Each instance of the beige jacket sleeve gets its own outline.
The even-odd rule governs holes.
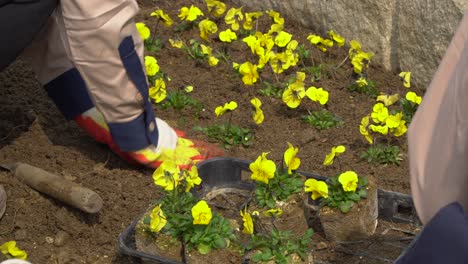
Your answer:
[[[31,46],[25,53],[30,60],[42,84],[46,86],[51,97],[68,119],[72,119],[79,110],[69,106],[76,103],[78,109],[86,109],[90,105],[94,106],[102,113],[116,144],[124,151],[134,151],[143,149],[150,145],[157,146],[159,134],[148,92],[148,84],[145,71],[144,60],[144,48],[143,43],[135,25],[134,16],[140,11],[136,0],[104,0],[100,1],[78,0],[62,0],[55,11],[46,27]],[[86,91],[81,91],[78,84],[80,80]],[[85,101],[87,95],[89,103],[81,103]]]
[[[425,224],[436,214],[438,210],[452,202],[457,201],[464,207],[465,212],[468,208],[468,17],[466,12],[442,60],[410,125],[408,134],[409,156],[411,184],[411,189],[416,209],[421,221]]]

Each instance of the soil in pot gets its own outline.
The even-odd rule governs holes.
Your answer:
[[[338,208],[322,207],[319,212],[320,221],[327,239],[331,241],[343,242],[350,241],[357,241],[365,239],[374,234],[377,226],[378,206],[377,187],[374,179],[369,178],[368,193],[366,199],[361,199],[357,204],[356,202],[348,213],[342,213]]]

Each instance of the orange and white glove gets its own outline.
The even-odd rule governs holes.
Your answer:
[[[140,164],[152,168],[156,168],[166,159],[172,159],[182,168],[187,168],[209,158],[223,155],[223,150],[212,144],[199,141],[194,141],[184,138],[185,134],[180,131],[176,131],[161,119],[155,117],[156,128],[158,131],[158,142],[157,146],[151,145],[139,150],[133,151],[122,151],[114,141],[110,132],[109,127],[105,121],[103,115],[94,107],[77,116],[74,120],[81,127],[92,137],[99,142],[108,145],[111,150],[132,164]]]

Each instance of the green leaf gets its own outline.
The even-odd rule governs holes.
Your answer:
[[[348,198],[353,201],[358,202],[360,199],[360,195],[357,193],[350,193],[352,194],[348,194]]]
[[[360,189],[358,193],[361,198],[367,198],[367,190],[363,189]]]
[[[271,259],[273,255],[272,254],[271,250],[268,248],[266,249],[265,249],[261,256],[261,258],[263,261],[267,261]]]
[[[341,212],[345,213],[349,212],[351,208],[353,203],[350,201],[344,201],[339,204],[339,208],[341,211]]]
[[[151,221],[151,217],[150,216],[146,216],[143,218],[143,222],[145,225],[149,225]]]
[[[211,246],[208,244],[204,244],[202,243],[197,246],[197,248],[199,253],[203,255],[204,255],[208,254],[211,250]]]
[[[359,180],[359,184],[362,186],[367,186],[368,184],[368,179],[364,177],[360,177]]]
[[[213,245],[214,243],[214,248],[226,248],[227,246],[227,241],[221,237],[218,237],[214,240]]]

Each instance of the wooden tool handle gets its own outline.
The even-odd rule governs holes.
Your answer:
[[[14,175],[21,181],[38,191],[48,195],[69,205],[82,210],[88,213],[96,213],[100,211],[103,205],[103,200],[98,194],[91,190],[41,169],[24,163],[15,163],[10,168]]]

